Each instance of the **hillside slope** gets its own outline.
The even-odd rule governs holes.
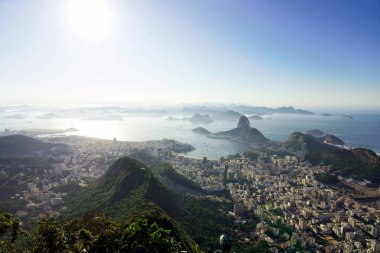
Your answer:
[[[334,146],[322,143],[312,136],[307,134],[303,134],[299,132],[295,132],[290,135],[288,139],[284,144],[286,148],[291,148],[295,151],[300,150],[303,143],[306,143],[308,151],[307,158],[309,160],[314,164],[321,164],[332,165],[332,170],[344,176],[363,177],[375,182],[380,182],[380,159],[373,151],[361,148],[352,149],[352,150],[341,149]]]
[[[46,143],[36,139],[22,135],[9,135],[0,137],[0,157],[8,157],[31,156],[45,156],[48,154],[53,154],[58,153],[69,152],[69,149],[67,145],[63,144]]]
[[[195,243],[190,237],[194,238],[195,242],[205,248],[215,243],[212,240],[225,231],[230,229],[231,220],[226,216],[217,211],[219,207],[220,203],[204,199],[199,199],[187,196],[177,194],[165,186],[149,168],[143,164],[133,159],[125,157],[116,161],[98,181],[96,184],[85,190],[69,197],[66,202],[67,204],[67,210],[63,217],[70,218],[79,216],[89,211],[94,210],[100,211],[118,220],[132,222],[138,219],[149,217],[161,221],[160,225],[173,231],[173,236],[183,243],[183,247],[187,249],[193,249]],[[183,180],[177,178],[181,175],[175,175],[164,168],[162,174],[179,182]],[[184,181],[181,184],[187,184],[190,182]]]

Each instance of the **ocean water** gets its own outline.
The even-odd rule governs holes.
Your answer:
[[[239,152],[245,151],[248,147],[245,145],[232,142],[225,140],[211,139],[201,135],[193,133],[192,129],[200,126],[204,127],[212,132],[224,131],[236,127],[237,122],[229,121],[214,121],[213,123],[205,125],[201,124],[193,124],[187,121],[170,121],[166,120],[167,116],[163,117],[151,117],[123,116],[121,120],[92,120],[76,118],[39,119],[32,114],[23,115],[20,117],[9,118],[4,112],[1,116],[0,129],[8,128],[12,130],[33,129],[64,129],[73,127],[80,130],[69,134],[79,135],[107,139],[111,139],[115,138],[125,141],[137,141],[154,140],[168,138],[191,144],[197,149],[187,154],[192,157],[202,157],[206,156],[211,159],[215,159]],[[347,119],[339,115],[326,116],[318,115],[275,114],[266,116],[263,120],[251,121],[251,126],[256,128],[262,132],[267,138],[277,141],[285,141],[292,132],[297,131],[304,132],[311,129],[318,129],[326,133],[334,134],[353,147],[366,147],[380,154],[380,115],[372,115],[364,114],[352,115],[354,119]]]

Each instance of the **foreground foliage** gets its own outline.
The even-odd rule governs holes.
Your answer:
[[[8,214],[0,212],[0,252],[39,252],[43,253],[64,252],[134,252],[138,249],[142,252],[179,252],[181,249],[181,243],[174,238],[172,231],[161,226],[154,220],[150,219],[140,219],[133,223],[125,224],[114,221],[102,214],[94,212],[86,215],[80,219],[74,219],[64,222],[64,223],[50,216],[46,216],[38,221],[32,233],[28,234],[22,232],[19,228],[19,222],[15,220]]]

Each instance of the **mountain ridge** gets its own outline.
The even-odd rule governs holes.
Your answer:
[[[69,147],[64,144],[46,143],[34,138],[23,135],[9,135],[5,136],[0,136],[0,157],[5,157],[28,156],[45,156],[51,153],[56,153],[69,152]]]
[[[165,168],[161,171],[155,166],[149,167],[129,157],[125,157],[116,161],[100,179],[93,185],[84,191],[76,193],[67,197],[66,202],[66,210],[63,215],[64,218],[68,218],[77,217],[89,211],[96,210],[104,213],[116,219],[130,222],[147,217],[156,217],[167,220],[171,224],[169,228],[174,231],[178,240],[186,242],[185,248],[192,253],[195,243],[191,238],[195,238],[197,244],[207,247],[211,247],[213,243],[211,239],[230,229],[229,227],[232,222],[225,214],[220,213],[221,204],[217,202],[202,198],[195,197],[171,190],[159,176],[161,175],[182,186],[196,192],[198,197],[202,192],[192,182],[180,175],[171,169]]]
[[[380,182],[380,158],[371,150],[362,148],[348,149],[339,148],[335,146],[323,143],[311,135],[298,132],[295,132],[288,136],[288,140],[284,144],[285,148],[290,148],[294,151],[300,151],[303,143],[306,143],[308,151],[306,157],[313,165],[323,164],[332,166],[331,172],[337,173],[343,176],[362,177],[378,183]]]
[[[186,112],[188,113],[195,112],[210,113],[212,116],[212,112],[216,113],[226,111],[234,111],[239,113],[240,115],[245,114],[256,114],[260,115],[278,113],[290,113],[294,114],[313,115],[313,112],[307,110],[294,108],[293,106],[284,106],[275,108],[262,106],[238,105],[231,104],[229,105],[214,105],[216,106],[208,105],[190,105],[182,108],[182,112]]]

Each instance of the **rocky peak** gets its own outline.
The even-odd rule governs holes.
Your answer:
[[[250,128],[250,124],[249,120],[246,116],[242,115],[244,116],[241,116],[238,123],[237,128]]]

